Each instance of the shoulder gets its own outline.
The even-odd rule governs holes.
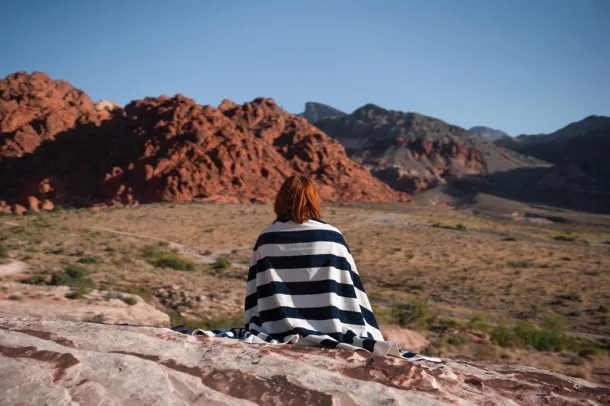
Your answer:
[[[321,230],[332,231],[341,234],[340,230],[333,226],[320,220],[313,220],[313,219],[300,224],[291,221],[283,222],[276,222],[271,225],[264,230],[261,235],[268,233],[287,232],[293,232],[313,230]]]
[[[317,219],[313,219],[307,222],[311,224],[313,228],[315,228],[324,230],[333,231],[337,233],[342,234],[340,230],[337,228],[321,220]]]

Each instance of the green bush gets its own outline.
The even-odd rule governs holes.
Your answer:
[[[143,247],[142,246],[141,252],[144,257],[154,257],[160,254],[162,252],[161,251],[158,245],[147,245]]]
[[[472,330],[477,330],[486,332],[489,328],[489,326],[486,322],[487,317],[485,313],[480,313],[470,318],[468,325],[468,328]]]
[[[146,301],[152,301],[153,293],[151,288],[147,286],[143,285],[126,285],[122,287],[122,291],[126,293],[134,294],[139,296]]]
[[[419,300],[415,300],[407,304],[396,304],[392,310],[392,313],[395,319],[402,328],[407,326],[423,330],[428,327],[428,311],[427,304]]]
[[[82,264],[94,264],[99,263],[99,259],[95,257],[83,257],[79,259],[78,262]]]
[[[137,304],[137,299],[133,297],[122,297],[121,299],[122,301],[130,306]]]
[[[4,245],[0,244],[0,258],[8,258],[9,256],[8,250]]]
[[[68,285],[70,281],[70,277],[64,272],[57,272],[52,275],[52,277],[50,283],[50,285],[58,286],[61,285]]]
[[[156,267],[163,268],[169,268],[179,270],[191,271],[195,270],[195,264],[191,261],[181,255],[177,253],[163,253],[150,262]]]
[[[221,257],[223,256],[217,258],[216,262],[214,264],[214,269],[218,271],[221,271],[230,268],[232,264],[230,260],[225,257]]]
[[[461,334],[457,334],[459,335],[453,335],[448,337],[447,339],[447,343],[451,345],[460,346],[465,344],[468,342],[468,338]]]
[[[65,273],[72,279],[79,279],[89,274],[89,271],[85,268],[81,266],[75,265],[68,265],[64,270]]]
[[[181,325],[189,329],[195,330],[193,329],[212,330],[221,328],[244,327],[244,322],[243,313],[239,313],[231,316],[219,316],[211,319],[197,318],[186,318],[182,316],[176,310],[167,310],[167,314],[170,316],[171,322],[171,326],[175,327]]]
[[[21,283],[33,285],[46,285],[46,277],[47,276],[38,274],[39,275],[33,275],[30,277],[21,281]]]
[[[515,346],[529,346],[541,351],[560,351],[567,348],[572,344],[569,338],[565,333],[565,322],[563,318],[559,316],[549,316],[541,329],[528,320],[519,321],[513,328],[503,324],[495,326],[491,334],[492,340],[497,344],[504,347]]]
[[[97,314],[97,315],[90,317],[89,317],[82,319],[82,322],[97,323],[104,323],[105,319],[105,316],[102,314]]]
[[[92,279],[88,278],[89,279],[79,280],[76,285],[74,291],[67,294],[66,297],[70,299],[78,299],[82,298],[91,292],[96,287],[95,283]]]
[[[170,252],[164,251],[160,248],[166,245],[157,244],[155,245],[149,245],[145,246],[141,249],[142,254],[151,265],[161,268],[168,268],[177,270],[194,271],[196,268],[194,262],[183,256],[180,253],[172,251]]]
[[[491,334],[491,338],[494,343],[503,347],[508,347],[516,345],[516,336],[512,328],[505,324],[502,323],[495,326],[492,330]]]
[[[57,286],[60,285],[66,285],[74,288],[74,291],[67,294],[66,297],[72,299],[82,298],[93,290],[97,286],[91,278],[83,279],[83,277],[88,275],[89,271],[84,267],[76,265],[69,265],[62,271],[54,273],[49,284]]]

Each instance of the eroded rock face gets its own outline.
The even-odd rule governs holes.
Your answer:
[[[66,82],[52,80],[42,73],[17,73],[0,82],[0,129],[3,134],[0,146],[0,170],[7,174],[0,179],[0,199],[13,206],[19,204],[26,207],[34,199],[67,206],[116,205],[133,205],[144,202],[185,201],[196,199],[243,202],[271,202],[285,177],[294,174],[306,174],[318,181],[322,198],[328,201],[407,201],[408,195],[393,190],[369,174],[367,170],[348,158],[343,147],[302,118],[286,113],[271,99],[257,99],[241,106],[226,100],[218,108],[198,105],[191,99],[179,94],[172,98],[165,96],[134,101],[121,109],[94,105],[84,92],[73,88]]]
[[[546,404],[550,405],[607,404],[610,400],[610,389],[576,378],[572,378],[527,367],[482,365],[448,360],[441,364],[383,358],[364,352],[293,346],[263,346],[236,343],[228,339],[193,337],[158,328],[59,322],[38,322],[19,319],[0,318],[0,384],[4,404],[57,404],[76,402],[80,404],[215,405],[285,405],[433,405],[446,404],[527,405]]]
[[[57,135],[78,125],[99,123],[106,115],[97,111],[89,97],[82,91],[71,86],[68,82],[61,80],[53,80],[43,72],[35,72],[31,75],[24,72],[19,72],[9,75],[0,81],[0,158],[19,157],[36,150],[45,141],[53,140]]]
[[[369,103],[349,115],[323,119],[315,123],[322,131],[341,142],[350,157],[369,168],[374,175],[397,190],[409,192],[416,192],[433,187],[450,179],[471,175],[485,176],[493,172],[538,165],[539,161],[487,143],[464,129],[421,114],[387,110]]]

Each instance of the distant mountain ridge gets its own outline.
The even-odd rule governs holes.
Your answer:
[[[549,204],[560,204],[574,209],[610,213],[610,161],[607,156],[610,151],[610,117],[602,116],[589,116],[582,120],[570,124],[550,134],[521,135],[509,141],[499,139],[498,143],[519,153],[530,155],[555,164],[551,169],[541,172],[538,177],[530,174],[520,188],[520,198],[530,198],[537,193],[541,200]]]
[[[325,104],[314,102],[306,102],[305,107],[305,112],[298,114],[298,115],[307,119],[312,124],[323,119],[333,117],[341,117],[346,115],[346,113]]]
[[[589,136],[608,132],[608,127],[610,127],[610,117],[593,115],[587,117],[582,120],[568,124],[568,125],[552,133],[546,134],[537,134],[531,135],[523,134],[510,139],[500,139],[496,141],[497,145],[534,156],[542,157],[551,162],[557,162],[562,160],[564,156],[562,153],[555,152],[554,148],[548,149],[546,147],[557,142],[561,143],[565,143],[568,139],[579,138],[584,142]],[[566,153],[570,151],[565,150]]]
[[[345,148],[349,156],[369,169],[371,173],[397,190],[412,192],[424,190],[453,178],[471,175],[484,176],[494,172],[524,167],[543,165],[540,161],[488,143],[463,128],[417,113],[388,110],[373,104],[366,104],[349,115],[325,118],[314,124],[328,135],[338,140]]]

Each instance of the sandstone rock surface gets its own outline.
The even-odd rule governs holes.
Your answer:
[[[483,365],[462,361],[447,360],[441,364],[384,358],[361,352],[308,347],[283,346],[277,347],[235,343],[228,339],[193,337],[158,328],[61,322],[40,322],[14,318],[0,318],[0,390],[3,394],[0,404],[75,404],[218,405],[389,405],[483,404],[488,405],[550,405],[609,404],[610,388],[528,367]]]
[[[367,170],[349,158],[340,143],[330,138],[303,118],[285,112],[271,99],[260,98],[241,106],[226,100],[218,108],[200,105],[180,94],[173,97],[146,98],[112,110],[95,105],[83,91],[74,88],[66,82],[53,80],[43,73],[28,74],[21,72],[0,80],[0,170],[0,199],[12,206],[19,205],[26,207],[35,199],[65,206],[122,205],[164,201],[189,201],[195,199],[246,202],[272,202],[284,178],[293,174],[305,174],[314,178],[320,186],[321,197],[328,201],[408,201],[408,195],[393,190],[369,174]]]
[[[119,298],[116,294],[113,298],[108,292],[93,291],[81,299],[69,299],[64,296],[71,290],[66,286],[41,286],[10,282],[0,284],[0,317],[18,316],[42,320],[53,320],[78,321],[99,317],[107,323],[142,324],[156,326],[170,326],[170,317],[138,296],[123,293]],[[16,261],[0,267],[0,276],[25,271],[24,263]],[[134,305],[128,305],[121,298],[131,297],[137,301]]]

